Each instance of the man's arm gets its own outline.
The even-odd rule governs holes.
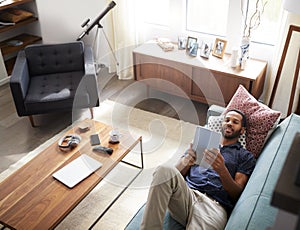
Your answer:
[[[225,165],[224,159],[219,150],[214,149],[213,152],[206,150],[205,151],[205,159],[219,175],[223,186],[226,191],[228,192],[232,199],[237,200],[242,192],[249,178],[248,176],[242,173],[237,172],[235,175],[235,178],[232,178],[226,166]]]
[[[185,155],[179,159],[179,160],[175,167],[178,169],[183,176],[186,176],[191,166],[195,164],[196,157],[196,153],[192,150],[192,144],[190,144],[190,147]]]

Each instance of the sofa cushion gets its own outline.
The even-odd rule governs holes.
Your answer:
[[[232,229],[265,229],[272,226],[274,224],[278,209],[270,205],[273,192],[280,173],[286,158],[289,149],[292,143],[293,138],[300,126],[300,116],[292,114],[281,123],[276,129],[265,145],[259,158],[258,158],[256,166],[248,182],[231,215],[225,229],[231,230]]]
[[[146,204],[144,204],[138,211],[132,219],[127,225],[125,228],[127,230],[136,230],[140,229],[140,225],[142,221],[144,211]],[[167,211],[164,219],[163,228],[165,230],[183,230],[186,228],[183,226],[171,217],[168,211]]]
[[[269,132],[273,128],[281,114],[280,112],[271,109],[265,105],[258,102],[241,84],[230,101],[223,114],[227,112],[230,109],[238,109],[242,111],[245,115],[247,119],[247,132],[246,139],[247,149],[253,153],[256,158],[258,157],[263,147]]]

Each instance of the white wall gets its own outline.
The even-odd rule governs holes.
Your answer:
[[[84,21],[89,18],[91,20],[90,24],[106,9],[110,1],[102,0],[86,0],[82,1],[76,0],[36,0],[39,20],[41,31],[41,35],[43,39],[43,43],[59,43],[75,41],[84,30],[81,26]],[[105,56],[108,52],[109,47],[106,40],[104,38],[103,32],[99,29],[99,38],[98,40],[100,45],[99,56]],[[97,30],[97,25],[90,32],[89,34],[82,39],[87,45],[92,45],[95,38],[95,34]],[[112,29],[106,26],[111,18],[111,12],[108,12],[100,21],[106,34]]]
[[[92,20],[98,16],[107,6],[105,0],[87,0],[83,1],[75,0],[50,0],[52,1],[44,0],[36,0],[41,31],[44,43],[53,43],[62,42],[75,41],[79,35],[83,30],[80,25],[88,18]],[[87,40],[90,42],[93,37],[94,28],[92,32]],[[105,16],[101,22],[105,22]]]

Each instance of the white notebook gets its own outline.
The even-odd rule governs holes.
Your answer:
[[[102,163],[92,158],[85,154],[82,154],[82,155],[71,162],[65,166],[54,173],[53,172],[53,177],[61,182],[70,188],[72,188],[77,184],[86,178],[102,166]]]

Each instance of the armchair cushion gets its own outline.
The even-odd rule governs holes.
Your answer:
[[[84,47],[82,43],[80,46],[78,42],[73,42],[71,43],[61,44],[57,45],[53,44],[40,44],[30,45],[25,48],[25,53],[28,64],[29,73],[32,76],[49,74],[70,72],[77,71],[84,71]]]
[[[71,109],[73,105],[73,100],[75,96],[77,87],[82,79],[83,72],[80,71],[76,72],[72,72],[61,74],[53,74],[37,76],[31,78],[31,82],[24,102],[26,110],[35,111],[41,110],[41,106],[45,112],[47,111],[57,109]],[[76,95],[76,97],[80,97],[80,103],[83,105],[87,105],[90,103],[89,98],[87,93],[81,93],[81,95]],[[86,96],[81,96],[84,94]]]

